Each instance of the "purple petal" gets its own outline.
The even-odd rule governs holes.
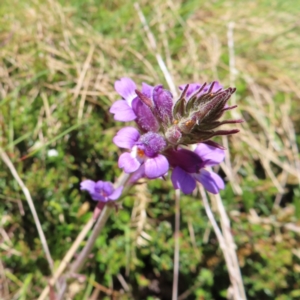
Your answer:
[[[172,118],[172,111],[173,101],[172,96],[170,92],[166,90],[164,90],[162,85],[159,85],[154,87],[153,92],[153,101],[155,104],[159,117],[164,123],[168,124],[171,122]]]
[[[92,199],[96,201],[105,201],[105,199],[102,194],[102,186],[103,182],[102,181],[98,181],[97,183],[91,180],[86,180],[81,183],[81,190],[85,190],[88,191]]]
[[[121,195],[123,190],[123,186],[121,186],[116,189],[115,190],[108,198],[110,200],[117,200]]]
[[[207,166],[212,166],[216,165],[220,163],[224,160],[225,156],[225,151],[221,149],[217,148],[214,147],[207,144],[201,143],[199,143],[196,148],[194,152],[199,155],[200,158],[204,161],[204,165]]]
[[[192,192],[195,189],[196,185],[195,179],[189,174],[179,167],[176,167],[173,171],[171,176],[171,180],[175,189],[180,189],[184,194],[188,194]]]
[[[107,197],[106,199],[104,192],[103,194],[103,188],[104,182],[102,181],[98,181],[98,183],[97,181],[95,185],[94,192],[92,193],[90,193],[92,199],[96,201],[100,201],[105,202],[107,201]]]
[[[142,93],[147,97],[151,99],[153,88],[153,86],[151,86],[145,83],[142,83]]]
[[[147,132],[148,131],[157,132],[159,129],[159,124],[155,117],[154,116],[150,108],[138,98],[136,98],[132,103],[132,108],[134,112],[137,117],[135,121],[140,128]]]
[[[95,190],[100,193],[105,197],[106,197],[112,194],[114,190],[113,185],[111,182],[98,181],[96,184]]]
[[[118,166],[121,168],[123,168],[125,173],[130,173],[134,172],[139,168],[140,164],[140,163],[137,159],[132,157],[130,153],[124,153],[120,155],[118,162]]]
[[[95,188],[96,182],[95,182],[91,180],[84,180],[84,181],[80,183],[80,188],[81,190],[85,190],[89,192],[90,194],[95,192]]]
[[[186,98],[189,100],[194,93],[198,90],[199,90],[202,85],[203,84],[197,83],[190,83],[188,89],[186,93]],[[214,93],[223,88],[223,86],[218,83],[220,82],[216,81],[215,81],[211,92]],[[196,94],[199,96],[203,94],[208,92],[212,84],[211,82],[210,84],[206,85],[199,94]],[[183,91],[186,86],[187,85],[183,85],[179,86],[179,89]]]
[[[138,140],[140,136],[140,135],[137,129],[133,127],[125,127],[118,131],[118,132],[114,138],[113,139],[114,144],[121,148],[130,149],[131,149]]]
[[[160,154],[154,158],[150,158],[146,160],[145,165],[145,175],[150,179],[152,179],[160,177],[167,173],[168,169],[169,169],[169,165],[168,161],[166,157]]]
[[[107,203],[105,202],[107,202],[107,198],[102,196],[101,194],[93,193],[94,194],[90,194],[91,198],[95,201],[99,201]]]
[[[167,153],[167,157],[169,162],[171,166],[175,168],[177,166],[189,173],[195,173],[199,171],[200,167],[202,167],[203,163],[203,162],[199,156],[195,153],[189,150],[185,149],[179,149],[177,150],[169,150]]]
[[[145,177],[145,166],[143,163],[138,169],[138,170],[134,172],[131,176],[129,181],[130,183],[134,183],[138,181],[140,179],[144,177]]]
[[[226,148],[218,143],[214,141],[210,140],[205,140],[207,141],[200,142],[206,144],[214,148],[218,148],[222,150],[226,150]]]
[[[202,84],[196,83],[190,83],[186,93],[186,99],[188,100],[196,91],[200,89],[201,85]],[[183,85],[179,86],[179,88],[181,91],[185,89],[186,85]]]
[[[100,194],[95,192],[96,193],[91,193],[90,195],[93,200],[96,201],[107,202],[106,196],[105,198],[104,196]]]
[[[95,185],[94,191],[97,193],[102,193],[104,182],[100,180],[101,181],[97,181]]]
[[[136,91],[136,84],[129,78],[121,78],[120,80],[115,82],[115,89],[127,102],[129,106],[131,106],[131,102],[136,96],[135,89]]]
[[[218,81],[214,81],[214,83],[213,88],[211,92],[214,93],[221,89],[223,89],[223,87]],[[210,86],[211,88],[212,83],[210,83],[207,87],[208,89],[206,90],[209,90]]]
[[[224,182],[221,177],[217,174],[213,172],[210,172],[204,169],[201,169],[200,173],[194,176],[196,180],[200,182],[204,187],[207,191],[213,194],[218,194],[221,189],[224,189],[225,185],[224,186]]]
[[[122,121],[124,122],[131,121],[137,118],[134,112],[127,102],[123,100],[119,100],[115,102],[114,102],[110,109],[110,113],[114,114],[114,119],[118,121]]]

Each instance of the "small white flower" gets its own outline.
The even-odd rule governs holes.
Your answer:
[[[58,155],[58,151],[55,149],[50,149],[50,151],[49,149],[47,153],[48,157],[57,157]]]

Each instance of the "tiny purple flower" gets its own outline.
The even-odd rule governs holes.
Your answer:
[[[123,186],[118,187],[120,188],[114,189],[112,182],[98,181],[97,182],[90,180],[83,180],[80,185],[80,189],[88,192],[93,200],[102,202],[106,203],[110,201],[114,201],[118,199],[121,195],[123,188]]]
[[[166,141],[159,133],[149,132],[143,135],[142,135],[133,127],[126,127],[121,129],[113,139],[113,142],[119,147],[128,149],[132,152],[123,153],[119,158],[118,164],[120,168],[123,168],[125,173],[132,173],[137,171],[141,173],[139,177],[145,177],[152,179],[160,177],[167,173],[169,165],[168,161],[165,156],[159,153],[166,147]]]
[[[217,194],[222,189],[224,189],[224,183],[221,177],[217,174],[206,170],[205,167],[213,166],[218,164],[223,161],[225,155],[225,151],[200,142],[194,152],[184,149],[173,150],[167,154],[170,165],[174,167],[171,177],[172,182],[175,189],[181,189],[183,193],[188,194],[194,190],[196,186],[196,181],[200,182],[209,193]]]
[[[123,186],[118,187],[120,188],[114,189],[112,182],[99,181],[95,182],[91,180],[84,180],[80,185],[80,189],[82,190],[86,190],[90,195],[92,199],[98,202],[93,214],[93,219],[97,219],[101,212],[103,208],[106,204],[116,200],[120,197],[123,190]],[[116,203],[115,206],[117,208]]]

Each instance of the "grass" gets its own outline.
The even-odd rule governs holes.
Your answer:
[[[239,134],[219,141],[228,148],[228,156],[218,172],[227,180],[226,188],[221,195],[231,220],[248,299],[298,299],[300,292],[299,279],[300,265],[298,248],[300,227],[299,153],[300,133],[299,88],[300,76],[298,11],[300,4],[290,0],[260,1],[141,1],[140,6],[156,39],[157,49],[153,50],[132,1],[45,1],[33,0],[27,1],[3,0],[0,9],[0,145],[7,153],[31,194],[49,245],[54,265],[58,264],[89,217],[95,204],[77,189],[83,178],[114,180],[120,173],[115,162],[120,152],[111,142],[112,137],[122,125],[114,122],[107,110],[118,97],[112,85],[117,78],[128,76],[140,84],[144,81],[150,84],[167,83],[156,59],[156,53],[161,55],[176,85],[185,83],[218,80],[225,86],[237,86],[237,92],[232,102],[238,104],[239,108],[232,112],[232,117],[242,117],[246,122],[241,125]],[[124,299],[169,299],[172,282],[174,196],[169,182],[152,181],[125,199],[124,209],[112,217],[99,238],[92,256],[83,272],[84,280],[73,282],[68,297],[76,299],[97,299],[97,292],[108,297],[113,293]],[[0,161],[0,225],[0,272],[3,284],[0,294],[3,299],[35,299],[47,283],[51,272],[46,261],[30,211],[21,190],[4,163]],[[224,299],[229,282],[223,258],[198,196],[182,196],[181,203],[181,236],[179,293],[183,299]],[[59,155],[51,158],[47,152],[55,148]]]

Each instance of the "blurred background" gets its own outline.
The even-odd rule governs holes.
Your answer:
[[[228,118],[242,118],[247,122],[239,125],[240,133],[228,138],[215,139],[228,149],[226,160],[217,171],[226,180],[226,189],[220,193],[232,224],[232,229],[248,299],[300,299],[300,200],[299,177],[300,109],[299,102],[300,60],[299,56],[300,38],[300,2],[292,0],[246,0],[242,1],[218,0],[213,1],[191,0],[144,0],[138,1],[156,41],[157,48],[153,49],[132,1],[128,0],[1,0],[0,9],[0,145],[12,162],[31,194],[56,268],[84,225],[91,216],[95,204],[88,195],[79,191],[79,182],[84,179],[114,181],[121,173],[117,166],[118,155],[122,152],[112,142],[112,137],[124,125],[115,121],[108,111],[111,104],[120,98],[114,90],[114,82],[121,77],[131,77],[140,87],[142,82],[168,85],[156,59],[157,54],[161,55],[174,81],[176,86],[190,82],[210,82],[217,79],[224,87],[235,86],[237,91],[229,104],[238,104],[238,108],[226,114]],[[139,186],[124,200],[123,209],[111,217],[97,241],[93,251],[81,273],[80,280],[71,282],[66,299],[171,299],[173,274],[174,230],[174,191],[169,181],[155,180]],[[51,274],[28,204],[19,185],[4,162],[0,159],[0,299],[36,299],[47,284]],[[207,218],[199,194],[181,197],[179,299],[225,299],[230,282],[224,259],[213,230]]]

